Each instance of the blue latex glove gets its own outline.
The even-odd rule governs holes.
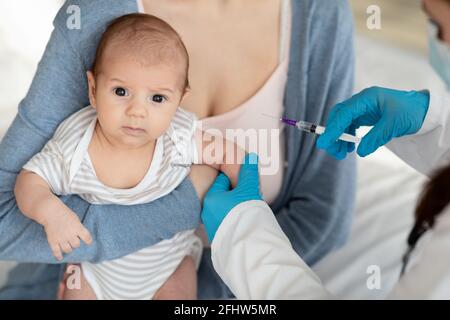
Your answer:
[[[371,87],[356,94],[346,101],[338,104],[331,111],[327,123],[325,132],[318,138],[316,146],[321,149],[325,149],[328,153],[338,159],[344,159],[348,152],[352,152],[355,148],[354,144],[337,140],[340,135],[345,132],[354,134],[356,129],[362,126],[374,126],[362,139],[356,152],[359,156],[363,157],[373,152],[394,138],[415,133],[421,128],[428,110],[429,102],[429,93],[425,91],[402,91],[377,87]]]
[[[229,179],[225,174],[220,173],[213,184],[208,191],[205,197],[201,217],[204,224],[210,242],[212,242],[216,232],[224,218],[234,207],[243,202],[251,200],[262,200],[260,189],[258,167],[258,156],[254,153],[250,153],[245,156],[244,163],[242,164],[238,178],[238,185],[232,190],[230,190],[231,184]]]

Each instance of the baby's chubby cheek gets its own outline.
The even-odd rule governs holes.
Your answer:
[[[159,119],[155,117],[155,118],[150,121],[147,127],[147,131],[152,138],[156,139],[165,133],[169,127],[169,126],[171,122],[172,118],[165,118],[167,117],[162,118],[160,117]]]

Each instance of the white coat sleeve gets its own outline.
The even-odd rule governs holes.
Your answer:
[[[263,201],[255,201],[243,202],[231,210],[218,229],[211,245],[213,265],[216,271],[238,299],[323,299],[330,298],[330,295],[322,285],[320,280],[293,249],[288,239],[281,229],[268,205]]]
[[[450,163],[450,97],[446,94],[438,94],[434,92],[430,92],[430,102],[427,114],[420,130],[415,134],[402,137],[393,140],[389,143],[386,146],[404,161],[418,171],[428,176],[436,169]]]

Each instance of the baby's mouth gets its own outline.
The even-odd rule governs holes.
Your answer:
[[[124,126],[122,128],[125,133],[129,135],[136,136],[142,135],[143,134],[147,131],[146,130],[138,127]]]

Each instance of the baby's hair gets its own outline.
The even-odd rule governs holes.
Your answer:
[[[120,51],[131,56],[143,64],[174,63],[184,63],[184,80],[181,84],[183,91],[189,88],[188,74],[189,64],[189,57],[186,48],[179,35],[168,23],[152,15],[140,13],[132,13],[116,18],[110,23],[101,37],[96,53],[92,69],[94,76],[97,76],[102,66],[101,62],[105,51],[109,49]]]

